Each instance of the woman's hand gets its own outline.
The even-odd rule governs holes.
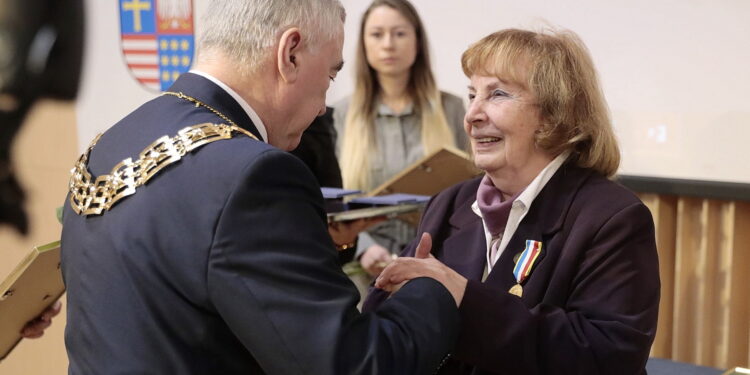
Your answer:
[[[387,249],[378,245],[373,245],[366,249],[360,258],[360,264],[365,271],[372,276],[378,276],[388,264],[393,261],[393,257]]]
[[[370,218],[341,222],[334,222],[329,224],[328,227],[329,234],[338,250],[344,250],[353,246],[356,242],[359,233],[376,224],[385,220],[385,217],[373,217],[375,218]]]
[[[377,279],[375,283],[375,287],[391,292],[396,292],[405,282],[418,277],[429,277],[435,279],[446,287],[453,297],[456,302],[457,306],[461,303],[467,284],[467,279],[462,276],[439,261],[430,254],[432,243],[430,235],[424,232],[416,249],[415,258],[407,257],[400,257],[389,264],[383,271]]]
[[[56,302],[43,311],[39,316],[25,325],[21,332],[22,337],[27,338],[37,338],[42,336],[46,328],[50,327],[52,318],[60,313],[62,306],[61,300]]]

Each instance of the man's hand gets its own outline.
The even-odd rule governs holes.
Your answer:
[[[385,217],[373,217],[375,218],[370,218],[341,222],[333,222],[328,225],[328,231],[334,243],[337,247],[341,247],[343,245],[354,244],[360,232],[372,226],[385,220]]]
[[[60,313],[63,304],[59,300],[46,309],[36,318],[25,325],[21,332],[22,337],[27,338],[37,338],[42,336],[46,328],[50,327],[52,318]]]
[[[375,283],[376,287],[390,292],[394,292],[399,289],[402,284],[407,281],[419,277],[430,277],[438,281],[446,287],[453,297],[456,302],[457,306],[461,303],[467,284],[467,280],[462,276],[433,257],[430,253],[432,241],[429,233],[423,233],[419,244],[416,249],[414,258],[408,257],[400,257],[389,264],[383,271],[377,279]]]

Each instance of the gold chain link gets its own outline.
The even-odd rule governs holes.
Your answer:
[[[202,106],[218,116],[231,125],[237,126],[233,121],[212,107],[204,103],[199,100],[192,97],[184,94],[181,92],[177,92],[165,91],[162,95],[171,95],[194,103],[196,107]]]
[[[120,200],[136,192],[136,188],[145,184],[155,175],[167,166],[180,160],[186,154],[204,145],[215,141],[232,138],[232,133],[241,133],[253,139],[258,140],[256,136],[236,124],[220,112],[196,99],[181,93],[167,92],[163,94],[172,95],[204,107],[231,125],[205,123],[182,128],[175,137],[163,136],[144,149],[135,161],[128,158],[117,164],[110,173],[94,178],[88,171],[88,156],[102,134],[97,136],[84,153],[79,158],[71,172],[71,177],[69,182],[70,202],[73,211],[80,215],[98,215],[108,210]]]
[[[194,103],[196,107],[202,106],[218,116],[225,121],[231,125],[233,131],[241,132],[250,137],[256,140],[259,140],[255,135],[245,129],[240,127],[230,119],[219,111],[197,99],[180,92],[165,91],[162,95],[169,95],[174,96],[187,101]]]

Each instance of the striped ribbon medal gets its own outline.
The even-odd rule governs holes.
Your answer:
[[[521,298],[523,291],[522,284],[530,274],[532,269],[542,250],[542,241],[526,240],[526,246],[524,250],[521,254],[513,270],[513,273],[517,282],[508,292]]]

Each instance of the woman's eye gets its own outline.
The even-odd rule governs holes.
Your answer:
[[[370,36],[374,38],[380,38],[382,35],[382,33],[378,32],[373,32],[375,33],[371,33]]]
[[[329,78],[331,82],[335,82],[335,78],[337,77],[334,76],[329,76]]]
[[[493,90],[491,94],[490,92],[490,96],[494,98],[510,98],[511,96],[510,94],[502,90],[498,89],[497,90]]]
[[[510,94],[502,90],[501,90],[497,89],[499,90],[494,90],[491,94],[492,97],[510,97]]]
[[[470,102],[474,100],[476,95],[472,93],[473,94],[468,94],[468,99]]]

